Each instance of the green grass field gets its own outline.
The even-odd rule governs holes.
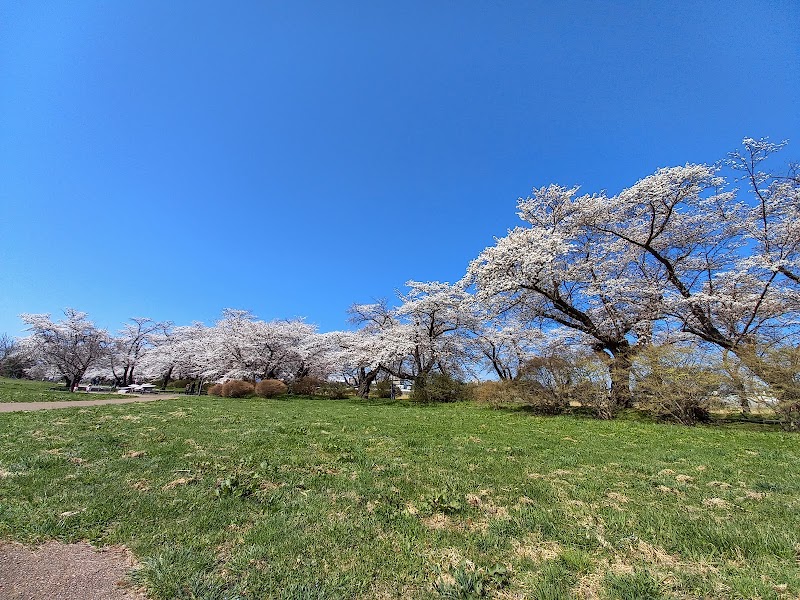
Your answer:
[[[229,400],[204,397],[135,404],[0,415],[0,537],[33,543],[48,539],[127,545],[143,564],[134,579],[154,598],[535,598],[796,598],[800,592],[800,437],[750,426],[693,428],[628,421],[605,422],[574,417],[540,417],[464,404],[423,406],[309,399],[275,400]]]
[[[84,392],[70,393],[62,384],[53,382],[12,379],[0,377],[0,402],[47,402],[95,399],[122,398],[127,397],[119,394],[95,393],[88,395]]]

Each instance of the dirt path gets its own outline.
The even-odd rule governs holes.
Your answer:
[[[126,579],[135,562],[131,554],[123,547],[111,547],[98,550],[84,542],[67,544],[51,541],[37,548],[30,548],[14,542],[0,542],[0,598],[12,600],[146,600],[145,596],[130,587]]]
[[[166,400],[184,397],[184,395],[170,394],[162,395],[132,396],[130,398],[85,400],[44,402],[36,402],[0,403],[0,412],[30,411],[95,406],[111,404],[122,404],[138,402],[151,402],[157,400]]]

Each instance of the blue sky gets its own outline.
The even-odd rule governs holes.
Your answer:
[[[100,325],[115,330],[129,317],[142,316],[184,324],[196,320],[212,323],[224,307],[246,308],[265,319],[303,316],[324,330],[345,328],[348,305],[390,296],[409,279],[456,281],[479,251],[516,224],[515,201],[533,188],[553,182],[613,193],[662,166],[718,160],[745,136],[791,140],[784,160],[800,158],[800,5],[796,2],[235,2],[75,2],[3,2],[0,10],[0,333],[23,334],[19,312],[59,312],[68,305],[87,312]]]

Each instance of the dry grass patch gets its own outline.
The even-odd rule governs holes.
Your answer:
[[[707,498],[702,501],[703,506],[711,508],[727,509],[730,508],[730,504],[725,499],[717,497]]]
[[[580,600],[600,600],[603,587],[604,572],[595,571],[579,578],[578,582],[572,590],[574,597]]]
[[[162,487],[162,491],[167,491],[175,488],[179,486],[187,485],[196,480],[192,477],[182,477],[171,481]]]
[[[607,492],[606,497],[615,502],[622,504],[629,503],[629,498],[622,494],[615,492]]]
[[[764,499],[768,494],[761,492],[757,492],[750,490],[745,490],[745,494],[743,499],[754,500],[760,501]]]
[[[461,525],[456,523],[448,516],[442,513],[434,513],[434,514],[420,519],[420,522],[429,529],[434,530],[450,530],[457,531],[462,529]]]
[[[635,561],[640,561],[655,565],[673,567],[681,564],[680,558],[670,554],[660,547],[649,543],[643,540],[639,540],[628,552],[628,559]]]
[[[521,540],[512,539],[511,544],[515,554],[517,557],[529,560],[535,563],[540,563],[544,561],[555,559],[563,552],[563,548],[558,542],[552,541],[543,541],[534,536],[529,536]]]
[[[136,481],[132,482],[128,485],[134,489],[141,492],[146,492],[150,490],[150,481],[143,479]]]

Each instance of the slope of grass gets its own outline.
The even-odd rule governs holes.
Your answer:
[[[71,393],[62,385],[52,382],[23,380],[0,377],[0,402],[44,402],[115,398],[127,397],[119,394],[95,393],[90,394],[76,392]]]
[[[128,545],[144,564],[135,577],[154,598],[478,598],[795,598],[800,592],[800,475],[797,470],[800,438],[785,433],[734,428],[689,428],[628,421],[605,422],[569,417],[542,418],[462,404],[421,406],[299,399],[286,401],[213,399],[205,397],[77,410],[0,415],[0,537],[35,542],[51,538]]]

